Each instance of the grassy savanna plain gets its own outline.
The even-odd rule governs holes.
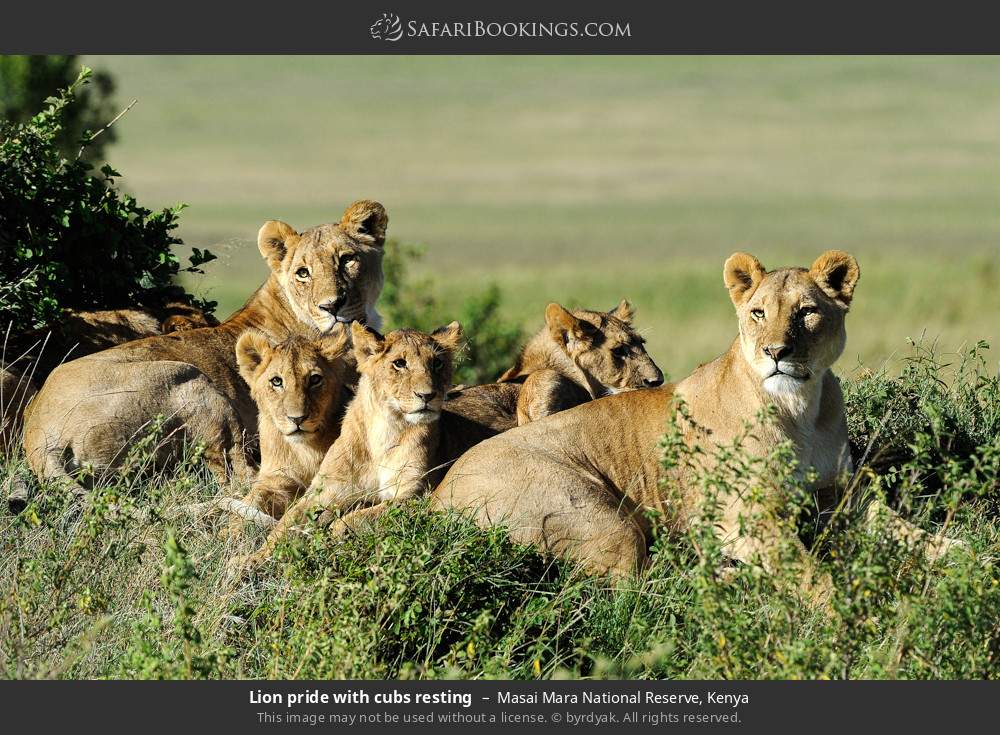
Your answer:
[[[534,330],[548,300],[607,309],[624,296],[634,301],[654,356],[669,374],[678,378],[725,349],[735,330],[721,278],[722,260],[736,248],[755,253],[767,267],[810,263],[824,248],[844,248],[859,257],[863,275],[849,325],[849,343],[839,370],[878,365],[923,334],[948,350],[999,336],[1000,282],[1000,58],[983,58],[321,57],[87,57],[87,63],[115,73],[122,103],[135,96],[139,103],[118,123],[120,139],[111,156],[127,184],[148,207],[187,202],[180,233],[189,246],[208,247],[222,257],[195,286],[219,301],[222,315],[237,307],[266,274],[252,242],[262,220],[279,217],[301,228],[337,217],[348,200],[376,197],[390,209],[390,236],[425,248],[422,270],[433,273],[436,297],[455,305],[493,280],[504,289],[504,314]]]
[[[769,265],[808,264],[825,248],[840,247],[858,255],[863,274],[848,323],[848,348],[841,362],[852,445],[860,466],[850,496],[884,495],[921,526],[966,542],[937,565],[858,522],[849,503],[818,533],[784,448],[765,458],[727,450],[719,469],[699,479],[709,497],[739,485],[776,489],[834,585],[830,607],[812,607],[799,597],[793,563],[767,576],[754,564],[720,572],[721,550],[711,535],[711,516],[682,538],[662,534],[653,543],[651,569],[618,587],[512,544],[502,530],[483,531],[454,516],[429,513],[420,501],[393,510],[375,533],[335,540],[319,532],[290,542],[273,565],[245,579],[227,574],[227,562],[259,545],[260,534],[223,541],[215,533],[222,520],[187,515],[177,509],[223,492],[199,465],[197,448],[182,468],[164,476],[148,470],[148,443],[135,447],[124,470],[102,478],[85,503],[50,486],[18,516],[0,515],[0,664],[8,677],[269,677],[996,678],[1000,673],[1000,523],[1000,385],[995,354],[975,345],[997,336],[1000,223],[1000,60],[971,58],[306,58],[92,57],[85,61],[115,73],[122,101],[141,99],[124,119],[110,159],[145,206],[189,202],[180,233],[189,246],[208,247],[222,257],[191,285],[232,311],[266,275],[252,239],[262,220],[277,217],[301,227],[334,219],[354,197],[378,197],[390,210],[392,236],[427,251],[417,270],[446,308],[499,282],[503,315],[534,329],[548,300],[609,308],[625,295],[633,301],[655,358],[676,378],[724,350],[736,330],[721,278],[722,261],[734,248],[749,250]],[[690,461],[665,423],[664,463]],[[16,455],[0,464],[0,483],[25,470]],[[916,351],[905,342],[925,335]]]

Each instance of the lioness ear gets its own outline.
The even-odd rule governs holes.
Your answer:
[[[298,233],[289,225],[281,221],[269,220],[260,229],[258,235],[258,248],[272,270],[277,270],[286,255],[292,240],[299,237]]]
[[[738,306],[751,296],[766,274],[765,269],[755,257],[746,253],[738,252],[730,256],[726,261],[724,267],[724,282],[729,291],[732,302]]]
[[[266,335],[258,330],[252,329],[244,332],[238,340],[235,348],[237,362],[240,374],[248,384],[252,384],[256,371],[265,359],[270,355],[273,348]]]
[[[559,304],[553,302],[548,305],[545,312],[545,320],[551,336],[558,344],[568,348],[574,341],[583,339],[593,330],[593,326],[587,322],[578,318]]]
[[[388,218],[385,208],[378,202],[371,200],[361,200],[352,204],[345,210],[340,223],[341,228],[356,240],[379,247],[384,247]]]
[[[355,321],[351,325],[351,330],[353,346],[354,351],[359,367],[368,359],[380,353],[384,347],[385,339],[380,333]]]
[[[811,266],[810,274],[819,287],[829,296],[846,308],[850,306],[855,287],[860,277],[860,270],[856,259],[848,253],[840,250],[831,250],[822,254]]]
[[[431,333],[431,337],[442,347],[446,350],[452,352],[457,350],[461,342],[463,334],[461,325],[458,321],[454,321],[445,327],[440,327],[436,329]]]
[[[633,316],[633,309],[627,300],[623,299],[615,308],[608,312],[609,315],[615,317],[624,322],[631,323]]]
[[[318,340],[317,345],[320,355],[328,362],[332,364],[338,360],[343,358],[349,346],[350,339],[345,325],[341,324],[337,324],[335,329]]]

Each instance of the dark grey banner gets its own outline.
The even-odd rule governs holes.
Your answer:
[[[245,1],[239,4],[179,1],[165,4],[107,1],[99,3],[7,3],[0,16],[0,53],[116,53],[371,54],[547,54],[778,53],[883,53],[988,52],[1000,49],[1000,41],[989,18],[977,17],[988,5],[972,11],[952,2],[947,8],[909,3],[754,3],[711,0],[695,3],[663,2],[526,2],[519,0],[493,4],[432,0],[414,3],[395,0],[374,3]]]
[[[491,682],[302,682],[9,682],[0,684],[0,699],[5,705],[4,722],[10,732],[100,729],[102,733],[146,731],[161,732],[273,732],[310,727],[354,731],[446,732],[495,731],[533,727],[540,732],[592,730],[627,731],[767,732],[771,733],[920,732],[973,732],[994,730],[997,685],[983,682]]]

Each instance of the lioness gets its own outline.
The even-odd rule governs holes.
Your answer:
[[[161,442],[157,460],[170,462],[182,437],[205,443],[207,464],[222,482],[233,476],[249,481],[253,471],[243,445],[244,432],[253,430],[257,409],[238,371],[234,348],[240,333],[255,327],[279,342],[294,333],[329,332],[336,323],[362,320],[377,326],[381,320],[374,307],[383,283],[381,264],[388,218],[382,205],[365,199],[349,206],[338,223],[316,226],[300,234],[284,222],[267,221],[258,232],[258,247],[272,274],[242,308],[219,326],[189,330],[133,342],[64,364],[53,371],[26,413],[24,444],[30,466],[41,480],[65,477],[88,465],[100,471],[117,466],[133,441],[145,431],[154,417],[163,416],[168,440]]]
[[[408,329],[394,331],[384,337],[358,323],[352,324],[352,339],[360,377],[356,395],[348,407],[339,436],[327,452],[306,495],[286,511],[260,550],[248,560],[252,565],[266,559],[282,537],[311,511],[347,510],[360,505],[366,506],[347,515],[338,525],[341,529],[374,519],[392,503],[414,497],[427,488],[439,458],[441,414],[445,396],[451,386],[454,353],[463,335],[457,321],[428,334]]]
[[[632,307],[624,300],[609,312],[576,309],[571,312],[557,303],[550,303],[545,310],[545,326],[525,346],[513,366],[498,379],[499,383],[522,383],[516,411],[519,425],[583,403],[597,397],[645,387],[655,387],[663,384],[663,374],[646,352],[643,338],[631,327]]]
[[[845,320],[860,273],[855,259],[843,251],[828,251],[808,268],[784,268],[768,273],[756,258],[739,252],[725,262],[724,280],[737,311],[739,335],[727,352],[677,384],[601,398],[491,438],[468,451],[454,464],[432,497],[434,507],[468,509],[481,525],[509,525],[513,538],[580,561],[592,571],[627,575],[642,566],[647,556],[648,530],[643,509],[656,509],[686,528],[703,500],[691,478],[674,478],[682,488],[680,507],[667,507],[657,448],[677,396],[684,399],[691,418],[681,424],[687,444],[707,448],[732,443],[763,406],[776,405],[777,422],[745,439],[744,448],[762,455],[788,439],[793,443],[801,471],[815,470],[813,487],[824,506],[838,501],[834,489],[852,468],[842,393],[830,367],[846,346]],[[758,514],[756,504],[741,495],[727,496],[716,531],[731,558],[748,561],[760,557],[766,569],[774,569],[782,529],[777,523],[755,536],[743,534],[740,518]],[[802,547],[801,588],[821,600],[829,593],[829,579],[814,573]],[[926,534],[895,516],[891,530],[909,539]],[[939,553],[947,544],[931,544],[930,553]]]

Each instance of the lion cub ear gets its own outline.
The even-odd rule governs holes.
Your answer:
[[[623,299],[615,308],[608,312],[609,315],[618,319],[626,323],[631,323],[634,314],[633,309],[629,302],[627,300]]]
[[[430,335],[441,347],[450,352],[455,352],[460,345],[463,336],[462,327],[458,321],[453,321],[449,325],[435,329]]]
[[[381,203],[371,200],[359,200],[350,205],[345,211],[340,222],[341,228],[356,240],[379,247],[384,247],[388,218],[386,211]]]
[[[811,266],[810,275],[820,288],[829,296],[845,308],[849,308],[855,287],[860,277],[860,270],[856,259],[846,252],[838,250],[831,250],[822,254]]]
[[[252,384],[257,370],[260,366],[271,354],[273,347],[265,334],[258,330],[252,329],[244,332],[238,340],[235,348],[238,367],[240,374],[248,384]]]
[[[575,343],[586,339],[595,330],[592,324],[576,317],[570,312],[559,304],[553,302],[546,307],[545,316],[545,321],[552,339],[561,346],[571,350]]]
[[[380,333],[355,321],[351,325],[351,331],[353,348],[359,368],[369,359],[381,353],[384,349],[385,339]]]
[[[738,306],[751,296],[766,274],[764,267],[755,257],[746,253],[738,252],[730,256],[726,261],[724,267],[724,281],[734,305]]]
[[[258,235],[258,247],[263,257],[273,271],[278,269],[293,241],[300,236],[291,226],[283,222],[275,220],[268,220],[260,229]]]
[[[336,329],[320,338],[317,342],[317,347],[320,354],[328,363],[333,364],[344,357],[350,346],[350,337],[345,325],[338,324]]]

